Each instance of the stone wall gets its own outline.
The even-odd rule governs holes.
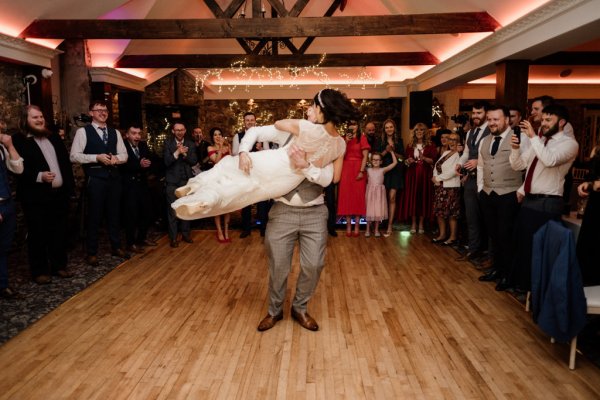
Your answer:
[[[298,100],[284,100],[205,100],[201,112],[201,126],[206,133],[213,127],[220,127],[225,133],[232,135],[242,128],[243,114],[248,111],[252,111],[256,114],[258,125],[272,124],[276,120],[288,118],[303,118],[308,101],[303,107]],[[361,126],[368,121],[375,121],[379,132],[384,119],[393,118],[400,127],[402,101],[398,99],[387,99],[385,100],[357,100],[356,105],[363,116]]]
[[[0,119],[6,122],[9,131],[16,129],[18,126],[18,120],[21,107],[27,103],[24,97],[24,91],[25,87],[22,80],[24,74],[23,67],[21,66],[0,61]]]

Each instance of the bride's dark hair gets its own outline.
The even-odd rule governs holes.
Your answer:
[[[315,104],[319,105],[324,116],[324,122],[332,122],[335,124],[339,124],[351,120],[360,120],[360,113],[352,104],[345,94],[339,91],[332,89],[323,89],[315,95],[314,100]]]

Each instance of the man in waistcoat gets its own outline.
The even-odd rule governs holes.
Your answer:
[[[87,220],[86,241],[87,263],[93,266],[98,265],[98,233],[103,216],[106,215],[109,238],[113,256],[128,258],[129,256],[121,247],[119,227],[120,221],[121,187],[121,180],[118,165],[127,161],[127,152],[121,135],[116,129],[107,126],[108,112],[107,104],[101,100],[95,100],[90,103],[89,110],[92,119],[92,123],[77,130],[71,148],[70,161],[81,164],[85,173],[88,216]]]
[[[487,136],[481,141],[477,166],[477,183],[481,208],[487,230],[492,242],[493,251],[492,267],[486,274],[481,276],[478,280],[488,282],[497,281],[496,290],[506,290],[508,286],[508,276],[512,259],[511,253],[513,229],[519,206],[516,192],[523,182],[523,175],[521,171],[516,171],[511,167],[509,159],[512,147],[511,142],[513,132],[509,125],[509,110],[503,106],[491,106],[487,113],[487,120],[491,135]]]
[[[0,121],[0,298],[15,298],[17,292],[9,286],[8,275],[8,253],[11,247],[16,227],[16,214],[14,201],[12,199],[11,189],[9,185],[9,180],[8,171],[18,174],[23,173],[23,161],[12,142],[11,136],[5,133],[6,126],[3,121]]]
[[[165,172],[168,226],[168,233],[171,247],[175,248],[179,246],[178,237],[178,232],[181,232],[183,241],[187,243],[193,243],[191,236],[191,226],[190,221],[182,220],[178,219],[171,205],[177,198],[174,191],[180,186],[184,186],[193,175],[192,167],[197,163],[197,154],[195,145],[193,141],[185,137],[186,129],[182,122],[177,121],[172,124],[172,136],[165,141],[163,158],[166,168]]]
[[[477,190],[477,166],[480,143],[490,132],[487,124],[486,115],[489,105],[487,102],[477,102],[473,105],[471,117],[473,126],[466,136],[464,152],[460,159],[456,169],[459,173],[463,172],[464,184],[464,192],[463,197],[465,206],[465,210],[468,234],[468,251],[462,259],[474,259],[482,256],[483,241],[487,239],[483,223],[483,219],[480,208]]]
[[[307,313],[307,304],[316,289],[323,266],[328,233],[327,223],[328,211],[324,202],[323,189],[333,181],[333,167],[331,163],[324,168],[318,168],[307,162],[304,151],[293,145],[288,151],[291,160],[302,172],[306,178],[299,186],[286,195],[275,200],[269,213],[269,222],[266,229],[265,244],[269,260],[269,308],[267,316],[258,324],[258,331],[265,331],[272,328],[283,316],[283,307],[287,286],[287,279],[291,269],[293,251],[296,240],[299,240],[300,256],[300,272],[292,305],[291,315],[303,328],[313,331],[318,330],[318,323]],[[271,137],[258,137],[255,131],[250,131],[240,146],[240,169],[249,172],[248,153],[257,139],[278,143],[282,147],[292,138],[281,134]]]
[[[135,253],[144,253],[144,246],[157,246],[156,242],[147,239],[148,226],[152,218],[150,195],[148,184],[148,174],[152,163],[150,159],[150,151],[146,142],[141,140],[141,124],[131,124],[127,130],[124,143],[128,154],[127,162],[120,165],[123,187],[123,201],[127,251]]]
[[[72,273],[67,270],[67,225],[70,199],[74,189],[74,179],[68,152],[60,136],[49,131],[40,107],[33,105],[23,107],[20,124],[21,133],[14,138],[15,146],[24,159],[24,172],[18,177],[17,196],[22,203],[27,230],[28,261],[32,278],[38,285],[50,283],[53,275],[63,278],[71,277]]]

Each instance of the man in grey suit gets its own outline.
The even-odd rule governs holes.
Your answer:
[[[487,119],[491,134],[485,137],[481,142],[477,166],[477,183],[481,209],[494,251],[492,269],[478,279],[485,282],[498,281],[495,289],[499,291],[508,289],[508,278],[511,262],[513,229],[519,209],[519,203],[517,197],[517,189],[523,184],[523,175],[521,171],[516,171],[511,167],[509,159],[512,150],[511,141],[513,132],[509,125],[509,109],[503,106],[491,106],[487,114]]]
[[[270,329],[283,318],[282,308],[285,298],[288,276],[291,270],[292,257],[296,239],[299,243],[300,259],[300,272],[292,305],[291,316],[304,328],[316,332],[319,328],[317,322],[307,313],[307,304],[316,289],[324,263],[328,232],[327,227],[328,210],[324,202],[323,189],[332,182],[334,173],[332,163],[323,168],[318,168],[307,162],[304,151],[293,145],[288,152],[293,163],[302,171],[306,178],[300,185],[286,195],[275,200],[270,212],[265,237],[265,245],[269,260],[269,308],[267,316],[258,324],[258,332]],[[268,139],[259,137],[250,129],[240,145],[240,168],[249,171],[242,167],[254,141]],[[289,139],[284,137],[269,137],[269,141],[278,143],[282,147]]]
[[[194,142],[185,137],[186,129],[182,122],[174,122],[172,128],[173,136],[166,140],[164,146],[164,161],[166,168],[165,178],[166,182],[166,195],[168,206],[168,231],[171,247],[176,248],[179,244],[177,238],[179,229],[181,231],[183,242],[192,243],[193,241],[190,235],[190,221],[179,220],[170,205],[176,200],[175,190],[179,187],[185,185],[190,178],[193,177],[192,167],[197,163],[197,154]]]

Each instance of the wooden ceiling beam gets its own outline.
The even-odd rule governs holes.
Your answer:
[[[472,32],[486,32],[493,31],[501,25],[486,12],[466,12],[459,13],[365,16],[315,17],[255,18],[209,19],[181,19],[107,20],[35,20],[20,34],[22,38],[86,39],[205,39],[257,37],[261,38],[294,37],[332,37],[355,36],[444,34]]]
[[[125,55],[116,63],[115,68],[229,68],[234,62],[245,61],[245,67],[258,67],[280,68],[314,66],[318,64],[321,58],[320,54],[288,55],[267,56],[263,55],[223,54],[197,55]],[[438,59],[429,52],[400,52],[398,53],[357,53],[327,54],[320,66],[325,67],[374,66],[421,65],[435,65],[439,63]]]

